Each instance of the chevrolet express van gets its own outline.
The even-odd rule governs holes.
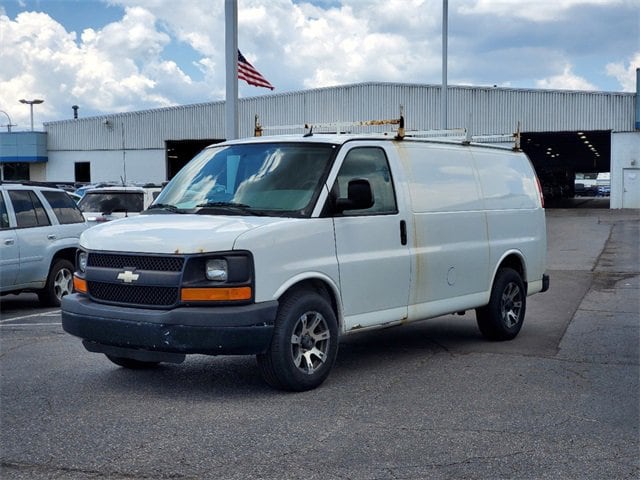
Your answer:
[[[395,137],[314,134],[255,138],[226,142],[206,148],[175,176],[145,213],[99,225],[82,233],[74,281],[75,293],[63,297],[62,314],[63,329],[82,339],[87,350],[105,354],[115,364],[128,368],[146,368],[162,362],[182,362],[187,354],[255,354],[264,380],[275,388],[298,391],[315,388],[325,380],[335,362],[340,336],[475,309],[478,327],[484,336],[495,341],[515,338],[524,323],[527,296],[547,290],[545,217],[540,186],[527,156],[519,151],[482,145]]]

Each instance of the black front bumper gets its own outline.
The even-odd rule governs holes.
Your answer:
[[[98,304],[79,294],[71,294],[62,298],[62,326],[65,331],[84,340],[88,350],[106,353],[136,351],[163,352],[177,354],[251,354],[264,353],[270,345],[278,302],[274,301],[242,306],[206,307],[184,307],[168,310],[141,309]],[[117,347],[115,349],[101,348],[101,346]],[[171,361],[172,355],[166,355],[167,361]]]

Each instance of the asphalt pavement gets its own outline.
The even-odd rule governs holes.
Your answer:
[[[510,342],[487,342],[479,335],[472,312],[343,338],[335,368],[326,382],[315,391],[291,394],[271,390],[260,380],[253,357],[191,357],[183,364],[136,372],[117,368],[101,356],[84,351],[79,340],[61,332],[59,310],[38,309],[34,296],[5,297],[0,300],[0,478],[5,479],[211,479],[638,479],[640,475],[640,214],[638,210],[552,209],[547,211],[550,291],[528,298],[526,321],[518,337]]]

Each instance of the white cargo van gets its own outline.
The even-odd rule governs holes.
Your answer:
[[[545,216],[539,184],[527,156],[519,151],[457,142],[388,137],[315,134],[256,138],[222,143],[203,150],[167,185],[150,209],[139,216],[95,226],[82,235],[74,284],[76,293],[63,298],[62,319],[65,331],[81,338],[88,351],[103,353],[113,362],[126,368],[144,368],[163,362],[180,363],[187,354],[256,354],[260,371],[268,384],[285,390],[307,390],[322,384],[335,361],[340,336],[474,309],[480,331],[491,340],[514,339],[523,325],[527,296],[547,290]]]

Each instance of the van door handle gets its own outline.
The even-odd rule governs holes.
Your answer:
[[[402,246],[407,244],[407,236],[406,221],[401,219],[400,224],[400,238]]]
[[[48,234],[47,237],[47,239],[51,240],[55,240],[57,238],[55,234]]]
[[[15,240],[10,238],[9,239],[5,239],[4,242],[5,245],[12,245],[16,242],[13,241]]]

